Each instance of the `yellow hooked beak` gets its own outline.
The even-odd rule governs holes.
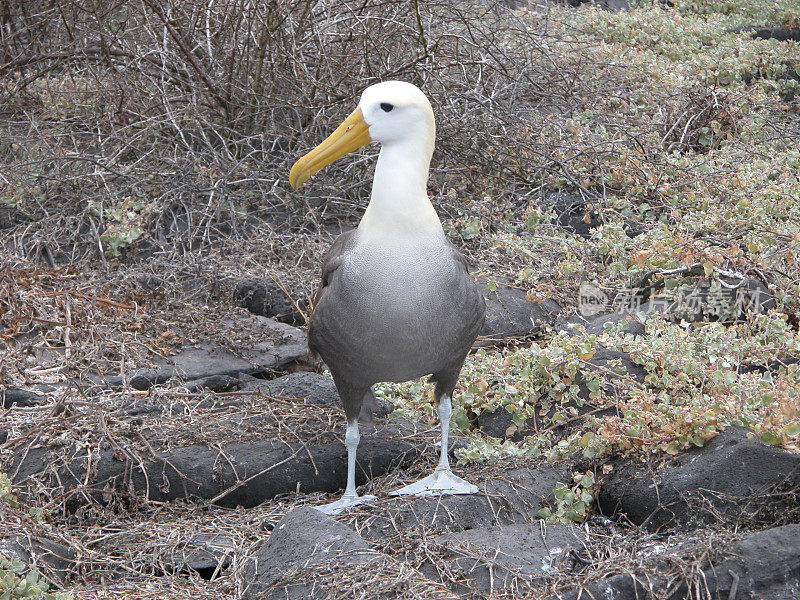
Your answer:
[[[289,180],[291,186],[296,189],[322,168],[339,158],[372,141],[369,135],[369,125],[364,121],[361,109],[357,108],[334,132],[315,148],[295,162],[290,171]]]

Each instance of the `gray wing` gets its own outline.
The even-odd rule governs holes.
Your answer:
[[[479,332],[483,327],[485,319],[485,300],[479,284],[474,280],[470,274],[470,264],[464,255],[448,240],[448,245],[454,260],[463,267],[463,272],[465,279],[465,286],[470,289],[471,293],[466,294],[468,310],[464,312],[473,320],[473,327]]]
[[[315,326],[316,322],[313,316],[316,309],[328,289],[332,279],[341,265],[346,254],[351,250],[355,243],[355,235],[358,229],[353,229],[338,236],[323,257],[320,284],[313,298],[311,315],[309,319],[308,334],[308,345],[311,352],[318,355],[317,342],[318,333]]]
[[[324,298],[337,271],[341,266],[345,257],[352,249],[356,241],[355,236],[357,228],[339,235],[323,257],[320,284],[315,294],[313,302],[312,313],[308,326],[308,347],[311,352],[321,358],[318,345],[324,343],[324,333],[321,338],[318,326],[319,320],[325,312],[322,308],[318,317],[314,319],[314,312]],[[348,420],[357,417],[361,423],[374,423],[373,414],[380,414],[380,410],[376,400],[372,394],[369,386],[353,386],[348,380],[337,377],[337,373],[329,364],[337,390],[343,403]]]
[[[452,244],[448,242],[448,246],[453,260],[461,269],[461,276],[459,285],[460,291],[452,297],[460,299],[459,311],[463,319],[457,339],[460,352],[453,355],[453,361],[449,367],[432,374],[431,380],[436,383],[435,393],[437,400],[444,394],[451,395],[453,391],[463,363],[475,340],[483,328],[486,308],[484,296],[480,286],[470,275],[470,266],[465,256]]]
[[[341,265],[345,254],[350,251],[355,242],[354,237],[358,229],[353,229],[338,236],[323,257],[322,264],[321,279],[320,284],[313,298],[313,304],[317,305],[329,284],[332,276]]]

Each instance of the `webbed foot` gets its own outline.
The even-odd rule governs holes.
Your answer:
[[[434,473],[416,482],[394,491],[390,492],[390,495],[402,495],[433,496],[455,494],[474,494],[478,493],[478,487],[457,476],[449,469],[441,469],[437,468]]]
[[[346,494],[341,498],[334,502],[320,506],[312,507],[326,515],[336,515],[348,508],[377,499],[376,496],[371,495],[357,496],[349,496]]]

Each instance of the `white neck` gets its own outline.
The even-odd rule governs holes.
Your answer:
[[[437,236],[444,237],[441,223],[427,195],[426,187],[434,140],[421,137],[415,137],[383,145],[376,166],[370,202],[359,225],[360,238]]]

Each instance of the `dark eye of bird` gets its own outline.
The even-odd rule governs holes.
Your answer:
[[[382,110],[386,112],[390,112],[395,107],[391,104],[387,103],[381,103],[380,106]]]

